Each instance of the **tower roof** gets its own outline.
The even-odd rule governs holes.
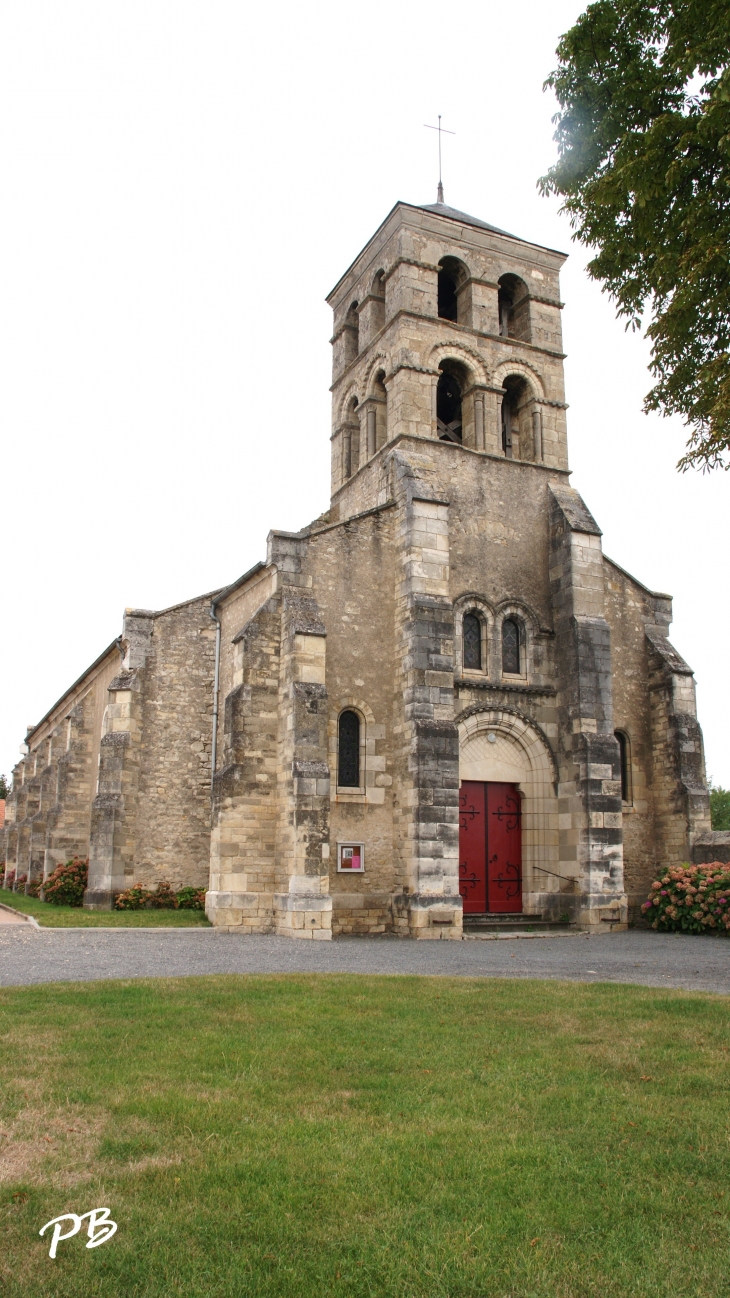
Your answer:
[[[430,205],[416,204],[409,204],[421,210],[426,211],[467,224],[512,238],[518,237],[502,229],[447,205],[444,203],[438,202]]]
[[[565,260],[565,254],[508,232],[502,229],[443,203],[425,204],[409,203],[401,200],[396,202],[384,220],[360,252],[327,295],[326,300],[331,303],[351,272],[365,252],[373,245],[384,228],[399,209],[425,213],[493,234],[552,253]]]

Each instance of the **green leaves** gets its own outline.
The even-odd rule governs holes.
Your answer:
[[[558,161],[539,182],[542,193],[560,195],[578,240],[598,251],[587,269],[613,298],[619,315],[637,329],[648,315],[655,385],[646,397],[645,409],[681,415],[689,429],[688,449],[679,467],[730,467],[730,125],[730,5],[713,0],[597,0],[562,39],[557,51],[560,64],[546,84],[554,90],[562,109],[555,119]]]

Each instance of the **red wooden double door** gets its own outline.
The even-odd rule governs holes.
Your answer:
[[[522,911],[521,799],[517,785],[509,783],[463,781],[460,788],[459,877],[464,913],[514,913]]]

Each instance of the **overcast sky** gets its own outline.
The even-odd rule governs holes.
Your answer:
[[[541,90],[559,39],[584,6],[564,0],[463,1],[452,9],[434,0],[267,4],[139,0],[6,0],[0,19],[0,148],[3,194],[0,216],[0,400],[3,436],[3,687],[0,699],[0,771],[12,768],[25,732],[120,631],[124,606],[161,608],[229,582],[263,556],[269,528],[298,529],[327,508],[329,489],[330,314],[323,298],[396,201],[433,202],[436,197],[436,138],[422,125],[443,116],[446,202],[528,239],[572,253],[562,275],[571,478],[604,530],[604,551],[649,586],[675,595],[674,643],[695,669],[709,774],[730,786],[727,574],[729,477],[675,473],[685,434],[681,425],[641,414],[648,383],[646,343],[616,321],[611,304],[585,274],[586,257],[554,202],[539,198],[535,182],[554,160],[552,97]]]

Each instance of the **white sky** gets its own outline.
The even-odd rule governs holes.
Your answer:
[[[0,160],[4,193],[0,216],[0,386],[4,573],[0,771],[12,768],[26,730],[119,632],[124,606],[160,608],[229,582],[263,556],[269,528],[298,529],[328,506],[330,315],[323,298],[396,201],[433,202],[436,196],[436,137],[422,127],[439,113],[456,135],[445,139],[445,201],[523,237],[573,253],[562,277],[572,480],[604,529],[604,550],[646,584],[675,595],[674,643],[696,671],[709,774],[730,786],[727,568],[727,475],[677,475],[683,427],[640,413],[648,383],[646,344],[616,321],[610,304],[584,274],[586,253],[571,244],[568,223],[536,190],[536,179],[553,161],[553,99],[541,90],[558,40],[584,6],[567,0],[464,0],[450,11],[434,0],[258,4],[141,0],[6,0],[0,19]]]

